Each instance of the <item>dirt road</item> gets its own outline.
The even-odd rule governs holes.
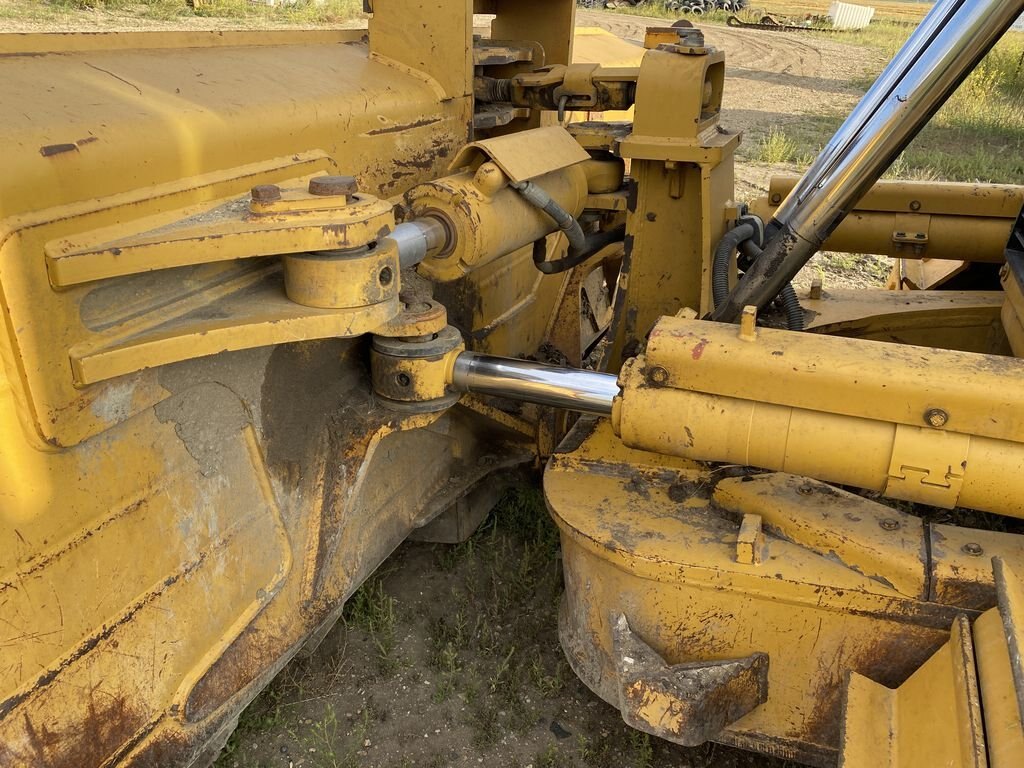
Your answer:
[[[801,115],[818,114],[824,111],[848,111],[863,92],[850,82],[864,78],[864,72],[881,64],[881,55],[875,51],[824,38],[820,35],[740,29],[698,23],[708,44],[724,51],[726,55],[726,83],[723,102],[723,125],[743,130],[755,136],[773,126],[783,126],[798,121]],[[663,18],[636,16],[581,9],[577,13],[577,25],[601,27],[626,40],[642,41],[647,26],[665,26],[671,22]]]

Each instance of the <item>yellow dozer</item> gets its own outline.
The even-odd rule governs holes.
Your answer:
[[[543,460],[545,500],[561,534],[566,586],[558,631],[572,670],[634,728],[683,745],[720,742],[817,766],[1024,766],[1024,538],[1024,324],[1024,187],[879,181],[884,170],[1021,12],[1022,0],[940,0],[802,178],[775,179],[763,200],[734,201],[732,157],[741,137],[720,122],[726,59],[689,25],[649,30],[645,48],[583,32],[574,40],[574,0],[370,0],[368,30],[2,35],[0,57],[0,766],[207,766],[247,704],[299,651],[316,645],[338,619],[347,597],[412,533],[456,541],[496,502],[496,473]],[[891,290],[793,290],[791,280],[819,248],[893,256],[898,266]],[[987,512],[940,518],[995,521],[986,530],[936,522],[935,509]]]

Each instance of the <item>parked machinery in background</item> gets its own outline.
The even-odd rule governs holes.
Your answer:
[[[732,13],[742,10],[749,5],[749,0],[669,0],[662,5],[668,10],[697,15],[716,10],[720,10]],[[621,8],[638,7],[641,11],[646,0],[580,0],[580,4],[586,7]]]
[[[405,538],[465,536],[494,503],[497,474],[544,461],[544,496],[561,533],[566,588],[558,632],[572,669],[631,726],[683,745],[717,741],[822,767],[1023,765],[1024,510],[1024,187],[878,180],[884,170],[1022,10],[1023,2],[941,0],[801,179],[775,179],[763,200],[735,201],[732,156],[742,137],[720,122],[726,58],[690,26],[649,29],[646,50],[588,31],[575,38],[573,0],[372,0],[368,30],[22,35],[0,37],[2,161],[0,260],[0,766],[204,766],[218,753],[242,710],[291,658],[319,643],[338,618],[345,600]],[[786,289],[818,248],[892,255],[895,290]],[[474,30],[473,12],[494,14],[489,30]]]

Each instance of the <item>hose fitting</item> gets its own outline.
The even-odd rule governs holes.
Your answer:
[[[511,182],[510,186],[522,195],[524,199],[537,208],[543,211],[556,222],[560,230],[566,234],[571,249],[578,252],[584,251],[587,246],[585,235],[578,221],[549,196],[541,187],[529,181],[523,182]]]

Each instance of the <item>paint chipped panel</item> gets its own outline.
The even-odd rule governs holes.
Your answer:
[[[23,524],[25,540],[50,545],[0,579],[0,669],[0,764],[24,766],[97,765],[140,740],[171,705],[177,691],[267,605],[290,566],[290,554],[252,429],[247,424],[218,422],[218,413],[230,413],[231,393],[215,384],[185,391],[163,425],[152,414],[135,419],[108,434],[52,458],[50,471],[63,479],[64,493],[54,509],[68,532],[63,538],[43,538],[31,523]],[[176,431],[174,427],[205,415],[205,423],[221,427],[204,432]],[[218,454],[217,474],[204,477],[204,450]],[[106,490],[113,490],[112,507],[102,508]],[[82,513],[95,515],[79,529]],[[95,487],[97,477],[109,482]]]

